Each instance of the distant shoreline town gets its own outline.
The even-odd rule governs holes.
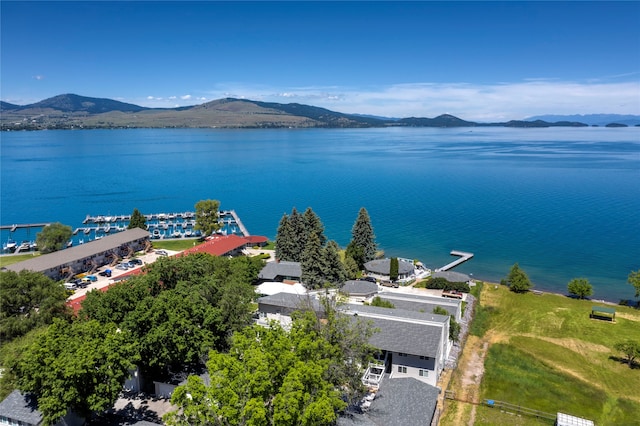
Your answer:
[[[630,115],[562,116],[541,116],[526,120],[515,120],[483,123],[465,120],[449,114],[443,114],[433,118],[418,117],[392,118],[360,114],[345,114],[318,107],[294,103],[285,104],[230,98],[221,99],[194,106],[171,108],[149,108],[110,99],[85,97],[73,94],[63,94],[32,104],[22,106],[0,101],[0,130],[94,129],[139,128],[234,128],[241,129],[264,128],[368,128],[391,127],[429,127],[444,128],[477,127],[540,128],[557,127],[619,127],[640,126],[640,116]]]

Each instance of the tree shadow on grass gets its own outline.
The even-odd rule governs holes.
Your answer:
[[[640,365],[636,362],[633,362],[630,366],[628,360],[628,359],[624,357],[620,357],[611,355],[609,358],[610,360],[621,363],[622,364],[627,364],[632,369],[640,369]]]

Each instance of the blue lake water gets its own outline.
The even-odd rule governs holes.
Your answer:
[[[640,269],[640,128],[460,129],[394,128],[387,129],[231,130],[154,129],[9,132],[1,133],[1,225],[58,221],[76,228],[87,215],[129,215],[135,207],[144,213],[192,211],[197,201],[209,198],[221,200],[221,209],[235,209],[251,234],[274,238],[280,218],[295,206],[300,212],[311,206],[324,223],[327,236],[345,247],[360,206],[368,209],[379,246],[390,256],[417,258],[434,269],[454,259],[448,254],[452,249],[474,252],[476,257],[455,269],[481,279],[500,281],[517,261],[539,289],[564,292],[570,279],[585,276],[594,285],[595,297],[615,301],[633,296],[633,288],[625,282],[630,271]],[[35,239],[34,231],[15,231],[14,240]],[[3,244],[10,232],[2,231]]]

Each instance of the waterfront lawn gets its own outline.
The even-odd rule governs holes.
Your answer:
[[[154,249],[162,249],[176,251],[183,251],[193,247],[194,245],[198,245],[202,243],[199,239],[176,239],[172,240],[168,239],[166,240],[152,240],[152,244]]]
[[[13,255],[8,255],[0,256],[0,268],[3,267],[26,260],[33,258],[34,256],[38,256],[41,254],[38,252],[32,252],[30,253],[21,254]]]
[[[629,338],[640,342],[640,310],[616,305],[616,323],[588,318],[592,305],[600,305],[594,301],[578,300],[558,295],[515,294],[503,286],[485,285],[481,297],[482,316],[488,325],[485,337],[492,343],[485,360],[485,371],[481,386],[481,398],[499,400],[550,413],[563,412],[593,420],[599,425],[633,424],[640,416],[640,369],[632,369],[618,360],[620,356],[613,348],[615,343]]]

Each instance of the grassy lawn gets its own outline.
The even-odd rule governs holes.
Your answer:
[[[556,295],[513,294],[505,286],[484,286],[481,297],[480,321],[483,325],[473,330],[481,333],[486,330],[484,338],[491,343],[485,362],[485,370],[480,390],[482,399],[495,399],[550,413],[563,412],[593,420],[599,425],[617,425],[636,424],[640,414],[640,369],[632,369],[618,361],[619,354],[612,349],[614,344],[625,339],[640,341],[640,311],[628,307],[616,306],[616,323],[588,318],[592,307],[597,302],[576,300]],[[482,410],[478,410],[477,424],[486,424],[478,418]]]
[[[173,240],[153,240],[152,243],[154,249],[162,249],[176,251],[182,251],[190,248],[196,245],[201,244],[201,241],[197,239],[177,239]]]
[[[33,252],[31,253],[20,254],[14,255],[6,255],[0,256],[0,267],[5,267],[9,265],[29,259],[33,258],[35,256],[40,256],[39,252]]]

